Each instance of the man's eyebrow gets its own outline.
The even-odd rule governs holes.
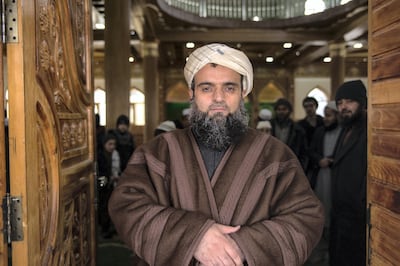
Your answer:
[[[236,82],[230,81],[226,82],[224,82],[223,85],[226,86],[240,86],[240,84]],[[211,85],[215,85],[214,83],[205,81],[206,82],[201,82],[198,84],[196,85],[198,86],[202,86],[207,85],[207,86]]]
[[[206,86],[204,85],[208,86],[214,84],[211,82],[206,82],[208,81],[204,82],[199,82],[201,83],[197,84],[197,87],[202,86]]]

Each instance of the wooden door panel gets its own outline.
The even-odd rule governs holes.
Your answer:
[[[10,101],[12,107],[12,129],[10,134],[18,146],[10,155],[12,170],[11,190],[23,199],[24,217],[24,241],[13,243],[12,255],[13,265],[95,265],[95,231],[94,188],[93,101],[93,92],[91,72],[91,6],[89,0],[70,0],[64,1],[42,0],[21,0],[19,9],[21,24],[20,42],[8,46],[9,68],[22,70],[9,77],[13,90]]]
[[[378,205],[372,205],[371,208],[371,219],[374,219],[376,222],[370,232],[371,244],[372,249],[376,251],[379,254],[385,254],[385,257],[390,261],[400,261],[400,253],[398,249],[400,245],[400,232],[395,228],[400,228],[400,215],[389,211],[383,208]]]
[[[6,191],[6,181],[7,183],[6,176],[6,148],[5,124],[5,118],[2,112],[0,115],[0,195],[5,195]],[[5,97],[4,82],[3,77],[4,73],[3,68],[3,44],[0,40],[0,111],[5,110],[4,101]],[[0,230],[0,265],[7,265],[8,258],[8,254],[7,245],[3,240],[4,238],[3,231]],[[3,219],[3,212],[0,212],[0,228],[4,228]]]
[[[368,162],[368,171],[370,176],[375,180],[382,183],[392,185],[395,187],[400,187],[400,165],[398,160],[389,159],[370,155]]]
[[[370,212],[368,228],[369,235],[368,244],[368,256],[370,265],[397,265],[400,260],[399,248],[400,244],[400,112],[400,77],[400,20],[398,16],[400,12],[400,1],[382,0],[371,0],[369,4],[369,55],[368,126],[368,170],[367,199]]]

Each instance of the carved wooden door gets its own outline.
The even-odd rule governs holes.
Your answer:
[[[370,211],[368,253],[370,265],[398,265],[400,261],[400,254],[399,250],[400,238],[400,89],[400,21],[399,17],[400,11],[400,1],[384,0],[371,0],[369,5],[369,111],[368,146],[369,150],[368,159],[368,205]]]
[[[9,118],[10,176],[11,195],[21,201],[21,218],[22,231],[18,232],[17,240],[12,242],[12,265],[22,266],[33,265],[95,265],[95,225],[94,194],[93,95],[91,67],[91,8],[89,0],[20,0],[7,2],[16,3],[17,8],[12,12],[16,19],[18,28],[15,33],[15,38],[6,44],[8,72]]]

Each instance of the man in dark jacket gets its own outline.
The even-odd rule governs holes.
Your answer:
[[[120,115],[117,119],[116,125],[116,129],[113,132],[117,139],[117,148],[116,148],[120,156],[120,165],[121,173],[125,169],[129,159],[133,152],[135,148],[135,144],[133,135],[129,130],[129,118],[125,115]]]
[[[367,164],[367,141],[366,88],[360,80],[345,82],[338,90],[335,98],[339,113],[340,113],[343,130],[337,144],[332,167],[332,210],[330,254],[331,265],[352,265],[350,266],[366,265],[366,186]]]
[[[304,169],[306,169],[307,163],[307,140],[304,129],[296,123],[290,118],[293,108],[291,104],[288,100],[282,98],[277,100],[274,106],[275,116],[270,122],[272,127],[271,134],[276,137],[290,147],[293,152],[295,153]]]

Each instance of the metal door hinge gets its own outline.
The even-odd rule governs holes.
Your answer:
[[[5,0],[1,2],[1,38],[3,43],[14,43],[18,42],[18,19],[17,21],[18,13],[18,9],[17,0]]]
[[[13,241],[22,241],[23,239],[22,213],[22,206],[21,197],[12,196],[7,193],[3,200],[2,206],[3,210],[3,228],[4,240],[6,243],[10,243]]]

